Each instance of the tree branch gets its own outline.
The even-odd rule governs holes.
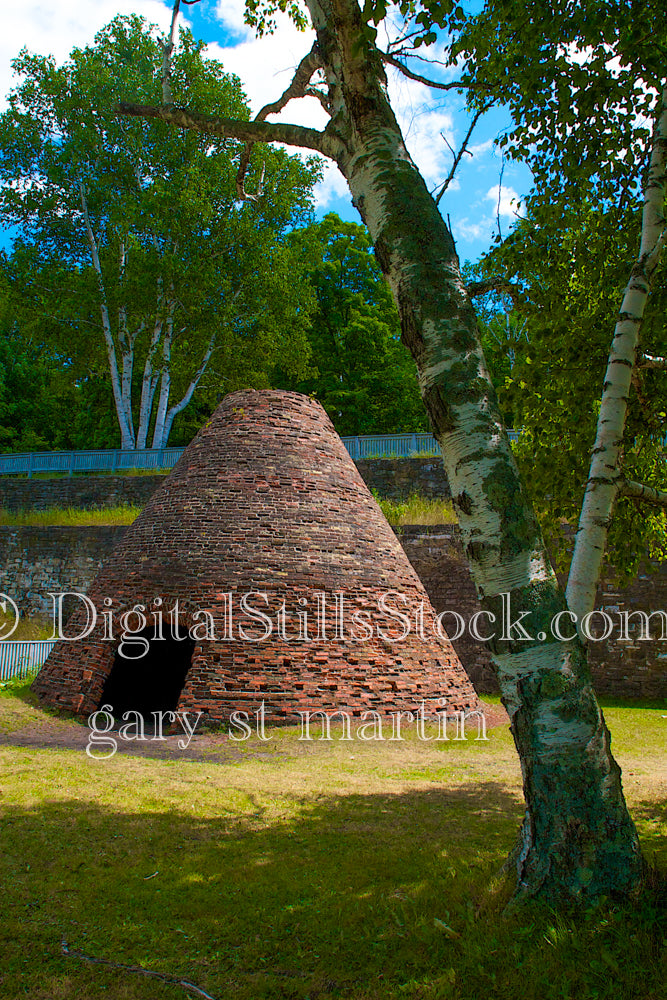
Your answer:
[[[148,106],[123,101],[116,107],[119,114],[147,119],[157,119],[173,125],[220,138],[235,139],[247,142],[280,142],[285,144],[314,150],[334,160],[344,149],[341,141],[329,133],[292,124],[283,123],[251,122],[205,114],[174,106]]]
[[[469,283],[467,287],[468,293],[471,298],[479,297],[491,291],[495,291],[502,294],[507,294],[511,299],[514,306],[519,307],[522,303],[522,299],[521,294],[517,286],[504,279],[496,278],[491,278]]]
[[[667,358],[646,354],[642,354],[636,366],[637,370],[654,369],[667,369]]]
[[[254,122],[264,122],[267,117],[272,114],[277,114],[293,99],[306,96],[310,88],[310,83],[315,71],[321,67],[321,63],[315,43],[308,54],[300,62],[289,85],[280,97],[276,101],[264,106],[255,117]],[[263,171],[258,187],[257,195],[249,195],[245,190],[245,177],[249,164],[254,142],[247,142],[241,155],[236,181],[236,188],[238,200],[255,200],[262,194],[263,182]]]
[[[402,74],[411,79],[421,83],[431,88],[448,91],[449,90],[464,90],[471,85],[460,81],[452,81],[445,83],[434,81],[427,78],[410,70],[391,53],[379,51],[379,54],[384,62],[393,66],[399,70]]]
[[[70,948],[67,941],[63,939],[61,944],[62,952],[65,957],[78,959],[87,963],[100,965],[157,979],[165,983],[180,986],[187,991],[194,992],[208,1000],[216,1000],[210,994],[188,980],[182,979],[166,974],[147,969],[141,966],[121,963],[112,960],[89,956],[78,950]]]
[[[171,58],[173,53],[175,37],[176,26],[179,10],[180,0],[175,0],[173,7],[169,37],[165,41],[163,45],[163,61],[161,75],[162,97],[163,102],[166,106],[172,104],[172,95],[170,83],[171,69]]]
[[[467,150],[466,148],[475,127],[479,119],[490,107],[492,102],[486,102],[475,114],[462,144],[457,154],[455,154],[453,164],[448,176],[442,186],[435,200],[437,206],[446,191],[454,176],[463,155]]]
[[[619,494],[635,501],[656,505],[667,508],[667,491],[661,490],[650,486],[627,480],[620,480],[618,488]]]

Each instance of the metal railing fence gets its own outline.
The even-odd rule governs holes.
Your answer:
[[[0,640],[0,681],[16,677],[20,678],[25,677],[35,672],[45,661],[48,655],[55,644],[56,640],[17,641],[11,640]]]
[[[173,467],[184,452],[184,447],[127,451],[121,449],[60,452],[0,453],[0,476],[17,475],[26,475],[30,478],[39,473],[73,474],[96,472],[113,473],[134,470],[169,469]],[[433,454],[440,455],[440,447],[431,433],[401,433],[393,434],[342,437],[343,441],[352,459],[408,457]],[[518,432],[509,430],[510,440],[517,440]]]

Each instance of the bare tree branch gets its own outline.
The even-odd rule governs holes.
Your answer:
[[[175,0],[173,8],[169,37],[165,40],[163,47],[163,59],[161,76],[162,94],[162,100],[165,105],[170,105],[173,103],[170,83],[171,67],[171,59],[174,47],[176,27],[180,4],[180,0]]]
[[[332,111],[331,101],[328,94],[316,87],[310,86],[304,91],[304,96],[310,96],[316,98],[320,103],[327,114],[331,117]]]
[[[63,939],[61,944],[62,952],[65,957],[78,959],[87,963],[100,965],[157,979],[165,983],[180,986],[187,991],[196,993],[207,1000],[216,1000],[213,996],[188,980],[154,971],[141,966],[122,963],[107,959],[90,956],[76,949],[70,948],[67,941]]]
[[[313,75],[321,66],[321,62],[315,43],[309,53],[301,60],[289,85],[280,97],[276,101],[264,106],[254,118],[254,122],[263,122],[270,114],[277,114],[293,99],[307,96]],[[249,164],[254,142],[247,143],[241,155],[236,181],[236,188],[238,200],[255,200],[261,196],[263,187],[263,171],[256,195],[249,195],[245,190],[245,177]]]
[[[121,101],[117,108],[119,114],[149,119],[158,119],[177,126],[221,138],[232,138],[247,142],[279,142],[299,147],[312,149],[334,160],[343,150],[343,143],[330,133],[286,123],[251,122],[205,114],[174,106],[149,106]]]
[[[409,78],[432,88],[446,91],[451,90],[463,90],[471,88],[480,88],[477,84],[460,81],[452,81],[444,83],[432,80],[414,72],[398,59],[396,56],[403,53],[393,53],[380,51],[379,54],[384,62],[393,66],[397,69],[404,75]],[[424,61],[432,62],[429,59]],[[415,55],[414,58],[420,58]]]
[[[468,152],[471,157],[472,155],[466,148],[475,127],[479,119],[491,106],[490,101],[477,111],[473,118],[467,133],[459,150],[454,156],[454,160],[450,171],[435,200],[437,206],[446,191],[454,176],[464,152]],[[449,144],[443,134],[443,137],[449,147]]]
[[[646,354],[640,356],[636,367],[638,370],[649,369],[667,369],[667,358]]]
[[[491,278],[469,283],[467,287],[468,293],[471,298],[479,297],[491,291],[495,291],[502,294],[507,294],[511,299],[514,306],[519,307],[522,303],[522,297],[518,287],[505,279],[497,278]]]
[[[619,494],[633,500],[667,508],[667,491],[635,482],[621,479],[618,490]]]

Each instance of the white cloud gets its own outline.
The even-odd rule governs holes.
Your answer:
[[[24,46],[32,52],[42,55],[52,54],[58,62],[64,61],[73,47],[92,43],[95,34],[118,14],[140,14],[166,31],[169,27],[172,5],[158,0],[96,0],[92,3],[79,0],[23,0],[19,3],[7,4],[2,14],[2,32],[0,36],[0,101],[4,106],[6,93],[18,83],[10,64]]]
[[[229,45],[215,43],[208,46],[206,54],[221,61],[227,71],[239,75],[254,115],[265,105],[276,100],[288,86],[299,63],[312,46],[314,35],[312,31],[300,32],[286,15],[280,16],[279,29],[273,34],[258,38],[242,21],[242,5],[232,0],[220,0],[216,11],[222,22],[222,36],[227,28],[234,38]],[[271,121],[287,121],[322,129],[326,123],[326,116],[317,99],[311,98],[293,101],[279,116],[272,116]],[[243,40],[237,44],[240,35]]]
[[[240,35],[251,37],[252,32],[244,20],[244,5],[233,0],[218,0],[216,7],[216,15],[218,19]]]
[[[481,157],[493,150],[494,140],[491,138],[479,143],[469,145],[468,148],[473,157]]]
[[[335,165],[330,161],[324,161],[324,177],[314,188],[314,196],[316,207],[324,210],[331,206],[338,199],[345,198],[349,198],[349,189],[346,180]]]
[[[236,0],[219,0],[216,12],[222,23],[222,31],[228,30],[235,42],[240,36],[243,40],[238,44],[208,46],[208,53],[221,61],[227,70],[240,76],[254,114],[264,105],[278,98],[291,81],[295,68],[313,44],[313,31],[300,32],[286,16],[281,16],[276,34],[258,38],[242,21],[242,5]],[[408,149],[418,165],[427,183],[432,187],[443,181],[448,172],[452,156],[440,133],[456,148],[457,134],[452,113],[442,100],[435,104],[431,93],[422,85],[405,77],[391,68],[388,74],[390,99],[404,134]],[[286,121],[319,129],[325,128],[328,117],[315,99],[293,100],[279,116],[272,116],[272,120]],[[335,167],[331,167],[315,194],[322,208],[333,198],[348,194],[345,182]]]
[[[490,188],[485,196],[485,200],[492,202],[496,208],[497,213],[501,216],[513,219],[515,219],[519,210],[519,204],[520,197],[512,187],[503,185],[499,201],[499,185],[497,184]]]
[[[454,237],[456,241],[472,242],[485,241],[489,240],[494,229],[495,222],[490,216],[483,216],[472,223],[467,217],[452,221],[452,228]]]
[[[73,47],[92,43],[95,33],[117,14],[138,13],[167,32],[173,0],[47,0],[22,0],[3,11],[3,32],[0,41],[0,100],[17,81],[12,79],[10,62],[24,45],[37,54],[52,54],[62,63]],[[208,46],[208,55],[221,61],[227,71],[236,73],[242,81],[254,115],[267,103],[279,97],[291,80],[296,66],[311,47],[314,35],[312,31],[299,32],[286,15],[278,15],[277,33],[260,38],[243,22],[243,0],[218,0],[213,14],[218,18],[217,42]],[[389,68],[388,74],[390,98],[410,151],[430,188],[435,190],[448,174],[453,157],[447,143],[457,150],[464,136],[465,120],[455,114],[459,106],[457,95],[433,91]],[[320,129],[324,128],[328,117],[315,99],[293,101],[279,116],[272,118]],[[323,180],[315,189],[316,204],[324,210],[349,195],[347,185],[335,166],[327,161]],[[484,199],[479,220],[453,223],[460,239],[486,238],[495,223],[485,217],[489,209]],[[453,78],[457,70],[436,65],[425,68],[425,73],[443,81]],[[512,198],[518,197],[511,188],[502,188],[501,215],[513,215]],[[492,146],[491,139],[469,147],[475,159],[482,161]],[[462,186],[458,176],[450,185],[446,198]],[[497,204],[497,186],[486,196],[491,200]],[[438,59],[444,54],[437,49],[429,54]],[[470,157],[464,157],[463,165],[474,162]],[[449,212],[458,207],[450,203]],[[465,186],[465,169],[461,175]]]

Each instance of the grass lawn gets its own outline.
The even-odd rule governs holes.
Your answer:
[[[128,504],[119,504],[96,509],[84,510],[73,508],[52,507],[45,510],[31,510],[12,512],[0,509],[0,525],[9,526],[59,526],[124,525],[131,524],[141,511],[141,507]],[[429,499],[415,494],[404,501],[383,500],[375,494],[376,500],[390,524],[395,525],[420,524],[426,525],[449,524],[457,523],[451,501]]]
[[[124,503],[111,506],[87,510],[72,508],[53,507],[45,510],[30,510],[11,512],[0,509],[0,525],[5,526],[83,526],[106,525],[127,525],[132,523],[141,511],[141,507]]]
[[[61,941],[86,954],[192,981],[217,1000],[345,998],[543,1000],[659,1000],[665,980],[664,939],[655,894],[636,904],[606,905],[575,918],[537,910],[509,918],[501,916],[504,896],[494,879],[514,837],[521,814],[520,773],[507,726],[489,731],[489,742],[423,743],[413,737],[402,743],[299,742],[296,729],[271,730],[271,743],[239,742],[237,759],[229,762],[197,761],[143,759],[120,754],[97,762],[78,750],[34,750],[2,746],[0,878],[4,893],[0,938],[0,997],[37,1000],[195,998],[194,991],[130,972],[63,956]],[[626,793],[648,858],[667,866],[664,757],[666,709],[607,708],[606,713],[624,774]],[[12,684],[0,692],[0,732],[9,733],[51,720],[34,705],[26,689]]]
[[[447,500],[431,499],[415,494],[403,501],[382,500],[374,490],[374,496],[385,517],[390,524],[395,526],[410,525],[446,525],[458,523],[451,501]]]

